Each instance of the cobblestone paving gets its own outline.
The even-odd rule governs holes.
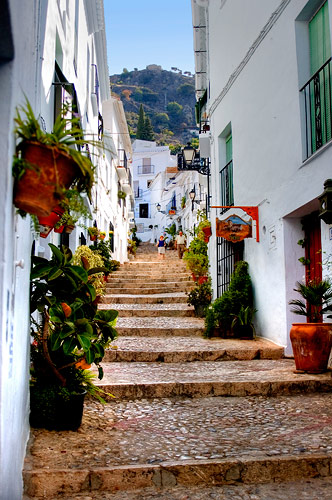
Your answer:
[[[87,468],[131,464],[160,464],[166,462],[185,462],[189,460],[225,460],[249,457],[303,456],[309,453],[322,453],[332,456],[332,394],[312,394],[289,397],[268,398],[264,397],[183,399],[184,398],[125,401],[118,401],[105,405],[90,401],[86,402],[82,425],[78,432],[54,432],[42,430],[31,430],[34,437],[29,466],[40,468]]]
[[[98,493],[98,497],[86,495],[59,497],[65,500],[286,500],[332,500],[332,478],[325,478],[323,479],[311,479],[280,484],[276,483],[243,485],[231,485],[216,487],[179,487],[171,489],[159,490],[146,489],[145,491],[125,492],[121,492],[113,494],[102,493]]]

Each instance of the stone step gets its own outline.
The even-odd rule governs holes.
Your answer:
[[[299,500],[299,494],[301,494],[301,499],[331,500],[332,482],[332,477],[324,477],[307,478],[305,477],[296,481],[289,481],[287,476],[286,481],[280,482],[258,483],[258,482],[246,484],[231,484],[211,486],[207,485],[191,485],[170,487],[166,484],[164,488],[149,487],[132,491],[119,491],[115,493],[100,492],[97,500],[190,500],[209,500],[213,499],[236,500],[244,499],[267,500]],[[86,494],[70,495],[70,500],[92,500],[92,497]],[[22,500],[30,500],[30,497],[24,496]],[[314,491],[315,497],[312,496]]]
[[[161,281],[160,279],[143,281],[123,279],[114,279],[107,282],[106,289],[118,288],[134,288],[139,287],[142,289],[155,287],[159,286],[160,287],[188,287],[193,288],[194,284],[192,280],[172,281]]]
[[[170,337],[175,336],[186,337],[197,336],[202,337],[204,330],[204,320],[201,318],[192,318],[180,317],[176,318],[172,317],[150,317],[146,318],[142,317],[129,317],[125,318],[118,318],[116,329],[120,337],[121,336],[133,336],[144,337],[148,341],[147,337]]]
[[[157,317],[161,316],[166,317],[194,317],[195,315],[193,307],[186,304],[177,304],[172,304],[104,304],[99,304],[98,308],[106,310],[115,308],[119,313],[119,317]]]
[[[101,298],[101,303],[108,304],[115,304],[119,303],[124,304],[160,304],[183,303],[187,303],[187,294],[179,292],[181,293],[157,294],[149,295],[145,295],[117,294],[107,294]]]
[[[332,436],[331,432],[332,394],[301,394],[297,396],[212,398],[190,399],[185,398],[125,401],[117,400],[105,405],[86,399],[82,425],[78,432],[54,432],[32,429],[28,452],[23,473],[26,499],[84,498],[95,499],[114,498],[118,500],[155,499],[175,500],[211,498],[272,500],[290,498],[294,500],[324,498],[314,488],[316,484],[331,490]],[[314,478],[328,478],[323,484],[311,482],[312,488],[307,496],[302,495],[303,489],[295,491],[295,496],[290,497],[284,492],[291,491],[286,484],[289,480],[303,483]],[[233,496],[220,496],[218,487],[229,488],[241,488],[231,491]],[[185,496],[166,496],[168,491],[177,492],[176,488],[186,489]],[[255,490],[248,490],[249,485],[257,485],[268,494],[259,496]],[[213,487],[213,496],[198,496]],[[191,497],[192,488],[201,488]],[[236,491],[242,492],[244,496],[236,496]]]
[[[143,337],[121,337],[111,343],[111,348],[106,350],[104,362],[157,362],[174,363],[200,361],[221,361],[242,360],[265,359],[282,359],[284,349],[275,345],[268,341],[261,339],[252,341],[248,341],[224,339],[211,339],[183,337],[169,338],[151,337],[147,338]]]
[[[110,274],[110,280],[113,277],[120,278],[133,279],[137,278],[138,279],[151,279],[153,280],[161,278],[169,278],[173,281],[177,280],[178,277],[183,278],[187,280],[191,280],[191,275],[186,272],[178,271],[180,272],[174,271],[161,271],[163,272],[145,271],[138,272],[130,271],[121,271],[123,270]]]
[[[151,294],[166,293],[189,292],[193,289],[193,285],[187,285],[177,284],[173,285],[167,284],[158,284],[148,287],[132,287],[110,286],[106,286],[106,291],[112,294],[124,294],[141,295],[142,293],[150,295]]]
[[[275,360],[227,361],[220,363],[205,361],[186,363],[127,363],[123,362],[103,364],[105,375],[102,381],[96,382],[119,399],[126,399],[172,397],[178,396],[199,398],[209,396],[244,396],[255,395],[272,396],[276,395],[331,391],[332,387],[331,372],[317,375],[301,374],[294,374],[294,360]]]
[[[111,285],[119,283],[124,284],[129,284],[133,286],[137,285],[139,282],[139,286],[148,286],[149,284],[160,283],[175,283],[173,282],[180,283],[193,284],[193,280],[188,276],[183,276],[181,277],[177,275],[175,280],[175,277],[168,277],[163,276],[153,277],[142,276],[136,277],[137,276],[129,278],[127,274],[122,276],[117,275],[113,274],[108,277],[108,284]]]

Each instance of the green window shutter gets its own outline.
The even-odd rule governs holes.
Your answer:
[[[331,87],[330,83],[329,66],[327,65],[311,83],[310,86],[312,145],[312,152],[314,152],[331,139],[331,98],[330,91]],[[331,49],[329,19],[328,5],[328,1],[326,1],[309,23],[310,59],[310,69],[312,77],[331,57]]]
[[[331,57],[330,30],[329,25],[328,2],[326,2],[315,15],[309,23],[310,56],[310,62],[311,76]]]
[[[230,134],[226,139],[226,164],[230,162],[232,159],[232,135]]]

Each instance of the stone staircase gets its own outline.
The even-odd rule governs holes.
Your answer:
[[[234,499],[332,498],[332,435],[330,431],[332,420],[331,374],[311,375],[293,374],[294,361],[283,358],[283,349],[263,339],[248,341],[202,338],[204,320],[194,317],[193,309],[186,304],[186,293],[193,285],[183,263],[173,251],[167,251],[165,261],[158,261],[155,247],[146,245],[139,247],[136,259],[124,265],[109,278],[106,295],[100,308],[115,308],[120,312],[117,327],[119,337],[105,355],[104,369],[105,375],[99,386],[115,396],[111,403],[103,406],[91,400],[86,401],[82,425],[78,432],[53,432],[33,429],[24,471],[25,499],[60,498],[70,500],[133,499],[198,500],[216,498]],[[312,490],[319,493],[318,497],[311,496]]]

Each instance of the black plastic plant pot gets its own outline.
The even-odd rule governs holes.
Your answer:
[[[57,391],[53,388],[32,386],[30,388],[30,423],[31,427],[60,431],[65,430],[70,430],[75,431],[80,427],[82,420],[84,404],[84,400],[86,392],[83,388],[81,392],[71,392],[61,389]]]

